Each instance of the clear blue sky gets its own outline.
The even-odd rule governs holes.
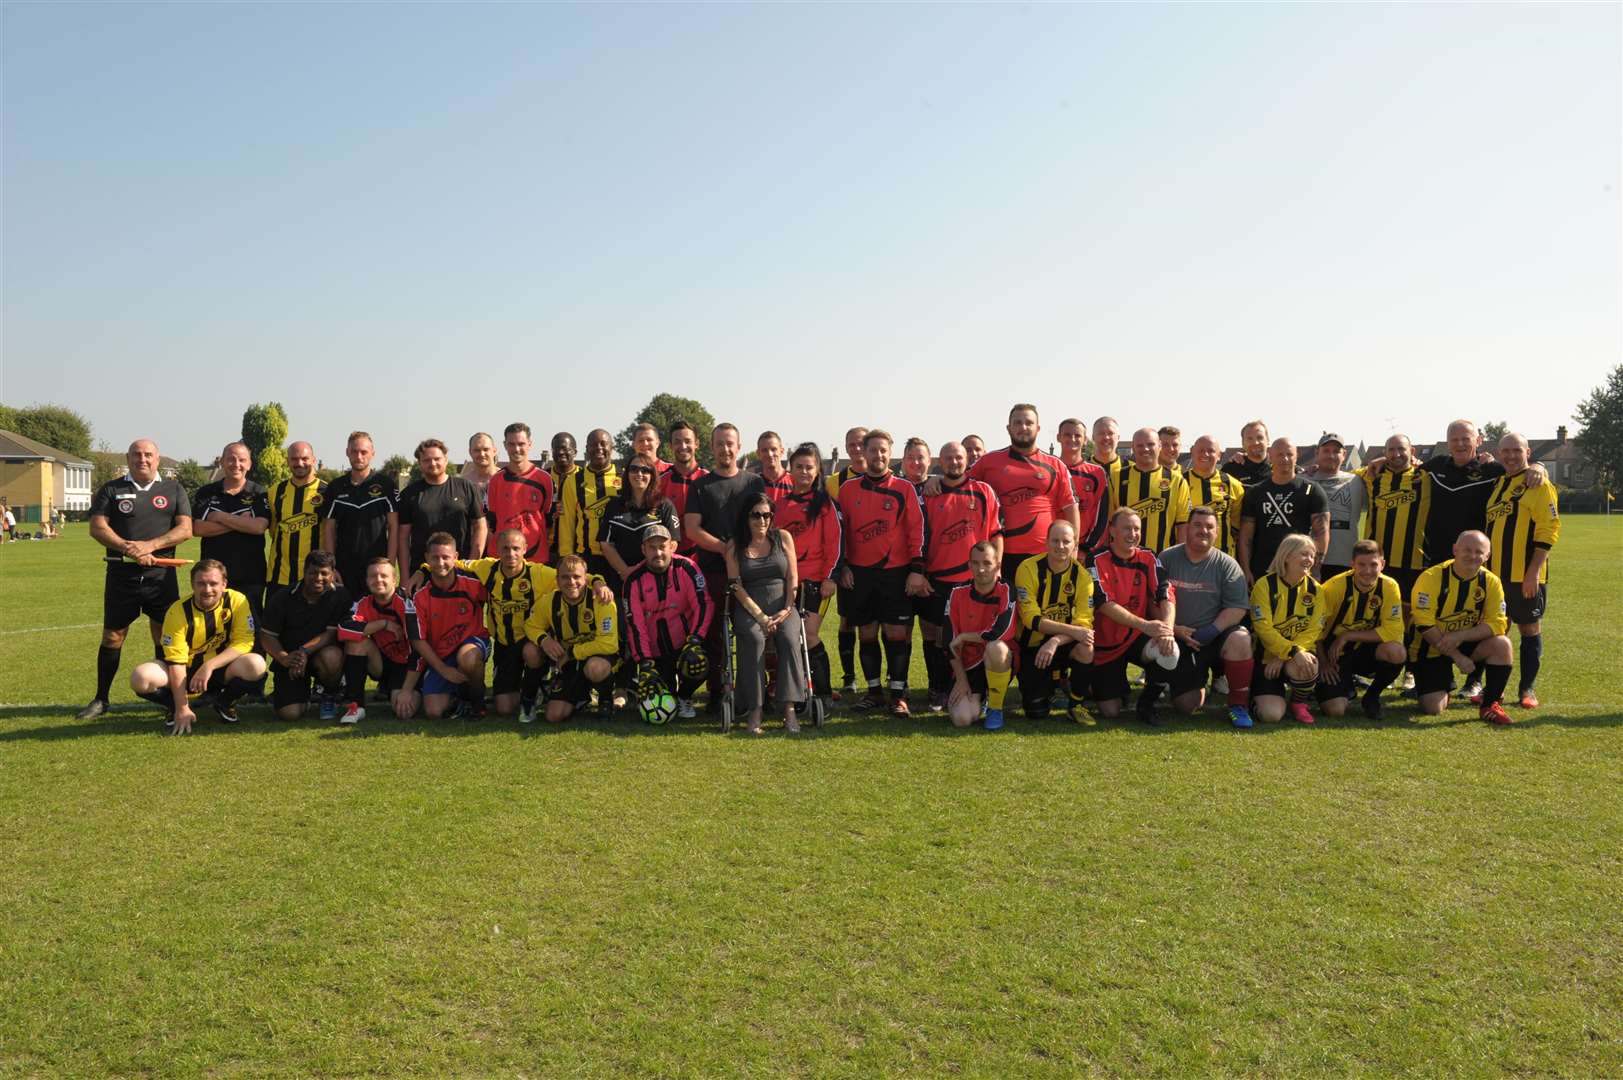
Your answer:
[[[538,433],[620,426],[657,390],[691,395],[741,426],[825,443],[856,421],[940,441],[975,429],[997,439],[1008,402],[1029,398],[1044,408],[1045,440],[1067,413],[1213,430],[1228,439],[1254,414],[1286,433],[1378,439],[1395,428],[1428,439],[1458,414],[1549,435],[1623,353],[1620,337],[1620,8],[1616,5],[861,6],[9,4],[4,7],[3,400],[76,406],[114,446],[150,433],[174,456],[213,457],[250,401],[278,399],[327,464],[340,465],[347,430],[370,428],[384,453],[525,419]]]

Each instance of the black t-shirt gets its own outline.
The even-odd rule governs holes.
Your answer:
[[[125,540],[145,541],[157,538],[174,527],[177,517],[192,517],[191,503],[184,489],[177,481],[155,478],[143,488],[127,474],[106,484],[96,493],[91,506],[91,516],[105,516],[114,533]],[[108,562],[122,563],[122,555],[107,550],[105,557]],[[174,547],[152,552],[157,557],[174,557]]]
[[[1506,474],[1503,466],[1496,462],[1481,463],[1473,459],[1463,467],[1454,464],[1451,455],[1444,453],[1428,459],[1419,466],[1433,477],[1432,492],[1424,541],[1426,561],[1430,566],[1452,559],[1452,548],[1460,533],[1469,530],[1486,531],[1486,507],[1496,480]]]
[[[375,471],[358,483],[347,473],[328,484],[325,490],[324,516],[335,522],[334,555],[345,585],[358,591],[364,589],[364,569],[374,557],[391,555],[388,549],[388,514],[396,510],[399,496],[394,479]]]
[[[1299,476],[1286,484],[1279,484],[1270,479],[1247,490],[1242,505],[1242,517],[1254,520],[1256,524],[1252,539],[1250,568],[1253,575],[1259,577],[1265,574],[1283,538],[1292,533],[1311,535],[1312,518],[1316,514],[1328,514],[1328,500],[1322,488],[1316,483]]]
[[[352,606],[350,592],[344,586],[336,586],[326,591],[314,605],[304,598],[302,582],[285,588],[277,587],[268,596],[260,617],[259,627],[276,635],[283,649],[292,651],[330,628],[336,628],[341,620],[348,616]]]
[[[724,477],[712,472],[694,483],[691,488],[685,513],[700,515],[700,525],[712,535],[722,540],[730,539],[739,504],[738,500],[764,491],[764,482],[758,473],[741,470],[733,477]],[[700,565],[708,570],[723,565],[723,556],[701,549],[697,554]]]
[[[201,540],[201,557],[218,559],[226,566],[231,586],[263,585],[266,579],[265,536],[233,532],[228,532],[216,537],[206,537]],[[245,480],[242,490],[234,494],[226,492],[223,480],[208,484],[198,489],[193,505],[193,521],[201,522],[227,515],[242,517],[259,517],[269,522],[270,515],[266,488],[257,482]]]
[[[1227,462],[1222,465],[1221,473],[1237,478],[1245,489],[1250,489],[1269,480],[1271,475],[1271,466],[1266,456],[1261,462],[1252,462],[1248,457],[1241,463]]]
[[[448,476],[442,485],[430,485],[420,479],[411,482],[401,494],[399,502],[400,524],[411,528],[408,566],[401,569],[407,577],[424,562],[427,540],[434,533],[443,531],[456,538],[458,551],[464,557],[474,558],[481,554],[470,549],[472,523],[484,517],[484,504],[477,488],[471,481],[459,476]]]

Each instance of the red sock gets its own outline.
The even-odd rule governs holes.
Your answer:
[[[1254,661],[1250,658],[1236,661],[1227,660],[1223,661],[1224,674],[1229,688],[1226,702],[1230,705],[1246,706],[1250,697],[1250,684],[1254,665]]]

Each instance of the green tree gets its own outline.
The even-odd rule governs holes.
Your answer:
[[[1498,443],[1509,430],[1508,422],[1502,420],[1484,423],[1480,429],[1484,447],[1491,453],[1496,451]]]
[[[248,446],[253,463],[248,475],[251,479],[268,486],[290,475],[284,444],[287,438],[288,426],[286,412],[279,403],[253,404],[242,414],[242,440]]]
[[[414,464],[411,459],[402,454],[397,453],[392,455],[376,467],[379,472],[398,482],[403,474],[408,474],[414,472]]]
[[[1617,492],[1619,479],[1623,477],[1623,363],[1610,372],[1606,382],[1575,408],[1574,416],[1583,427],[1576,439],[1579,449],[1596,468],[1598,481],[1604,492]]]
[[[707,468],[713,465],[709,442],[709,434],[715,423],[712,414],[698,401],[666,393],[660,393],[655,395],[615,438],[616,452],[621,456],[629,455],[636,426],[642,423],[652,423],[661,434],[660,456],[665,460],[671,460],[667,436],[672,424],[679,420],[685,420],[692,424],[698,435],[698,461]]]
[[[189,499],[194,499],[199,488],[209,482],[210,469],[191,458],[187,458],[179,463],[176,478],[186,492]]]
[[[83,416],[64,406],[47,404],[20,408],[0,406],[0,426],[57,449],[88,459],[93,448],[92,427]]]
[[[99,491],[104,485],[123,475],[127,466],[123,455],[116,452],[103,440],[96,445],[96,456],[91,457],[93,465],[91,487],[93,492]]]

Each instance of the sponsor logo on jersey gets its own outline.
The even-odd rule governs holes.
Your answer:
[[[943,541],[950,543],[955,543],[973,534],[973,524],[967,521],[960,521],[952,524],[940,534]]]
[[[1418,494],[1412,490],[1401,490],[1382,494],[1376,498],[1377,506],[1384,510],[1396,509],[1400,506],[1414,503],[1418,498]]]
[[[870,541],[875,540],[889,532],[889,523],[880,519],[863,526],[857,532],[858,538],[864,541]]]

